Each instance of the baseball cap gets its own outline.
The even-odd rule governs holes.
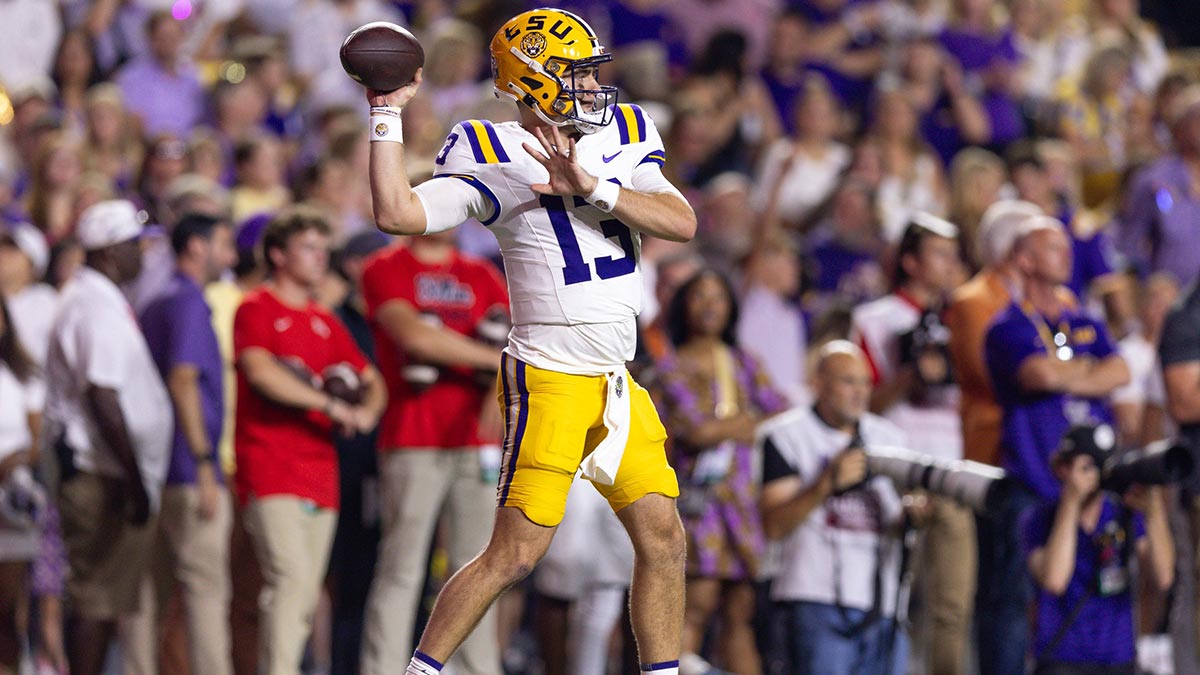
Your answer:
[[[101,249],[140,237],[144,229],[145,215],[140,213],[131,201],[120,199],[100,201],[86,209],[81,216],[76,229],[76,235],[84,249],[89,251]]]
[[[1165,120],[1169,127],[1174,127],[1187,118],[1189,114],[1200,108],[1200,85],[1190,85],[1179,92],[1171,102],[1165,112]]]
[[[44,275],[49,261],[49,250],[45,238],[38,229],[28,223],[18,223],[0,233],[0,240],[10,240],[31,262],[38,277]]]
[[[991,205],[984,213],[981,219],[979,230],[980,253],[984,264],[994,265],[1006,259],[1017,241],[1030,232],[1019,233],[1019,228],[1023,222],[1031,218],[1045,215],[1041,208],[1030,202],[1022,200],[1000,200]]]

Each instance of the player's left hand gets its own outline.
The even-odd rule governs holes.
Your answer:
[[[545,152],[540,152],[527,143],[521,144],[526,152],[547,169],[549,176],[548,183],[531,184],[531,189],[538,194],[557,195],[564,196],[575,195],[588,196],[594,191],[598,182],[598,178],[587,173],[578,163],[575,140],[561,133],[556,127],[550,127],[549,136],[539,126],[533,132]]]

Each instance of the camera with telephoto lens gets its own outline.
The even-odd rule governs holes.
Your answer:
[[[1062,438],[1055,457],[1061,461],[1085,454],[1092,457],[1101,474],[1100,489],[1111,492],[1121,494],[1134,485],[1165,485],[1181,483],[1190,477],[1194,469],[1192,453],[1188,447],[1168,440],[1159,441],[1142,448],[1116,452],[1116,434],[1109,424],[1084,424],[1071,427]]]
[[[901,365],[912,365],[922,386],[927,389],[940,386],[954,384],[955,380],[948,348],[950,337],[950,330],[944,324],[938,311],[931,309],[924,312],[913,329],[899,336],[899,357]]]
[[[901,447],[872,445],[865,448],[869,476],[884,476],[890,478],[899,492],[922,489],[937,496],[951,499],[978,512],[987,512],[1001,499],[1011,484],[1004,471],[995,467],[967,460],[947,460]]]

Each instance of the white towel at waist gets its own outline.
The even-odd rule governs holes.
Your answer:
[[[608,433],[581,465],[582,474],[594,482],[605,485],[613,485],[628,441],[631,416],[631,407],[632,385],[627,370],[623,368],[607,374],[607,392],[603,420]]]

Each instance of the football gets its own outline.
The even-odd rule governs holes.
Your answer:
[[[365,393],[361,380],[353,367],[346,363],[337,363],[326,368],[323,372],[323,390],[330,395],[352,405],[357,405],[361,403]]]
[[[387,22],[373,22],[364,25],[351,32],[340,47],[340,58],[343,68],[351,78],[369,88],[383,92],[390,92],[412,82],[417,70],[424,64],[424,51],[417,39],[403,27]]]

